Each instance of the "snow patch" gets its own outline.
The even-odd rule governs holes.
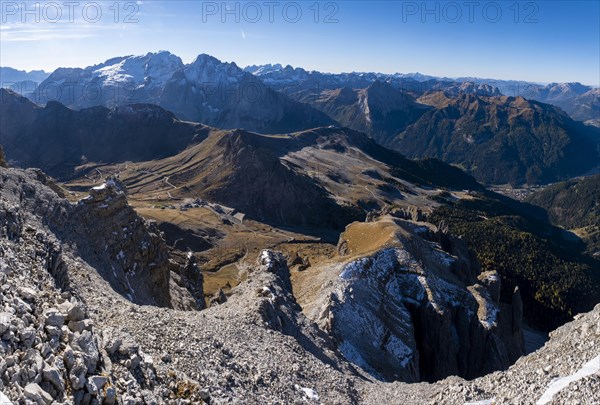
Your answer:
[[[11,401],[6,396],[6,395],[1,392],[0,393],[0,405],[12,405]]]
[[[174,72],[183,68],[183,64],[178,57],[167,52],[161,52],[157,53],[152,53],[142,56],[133,56],[124,58],[109,65],[105,65],[98,69],[92,72],[93,76],[98,78],[107,86],[113,86],[134,85],[138,87],[144,87],[153,88],[162,86],[172,77]]]
[[[267,266],[271,266],[273,263],[270,252],[267,250],[263,250],[260,255],[260,261],[266,265]]]
[[[464,405],[493,405],[495,400],[495,398],[491,398],[491,399],[482,400],[478,401],[465,403]]]
[[[130,276],[129,274],[125,274],[125,279],[129,290],[130,291],[126,293],[127,296],[130,301],[133,301],[133,297],[135,296],[135,291],[132,287],[130,283]],[[133,276],[136,274],[134,273],[131,275]]]
[[[305,396],[309,399],[316,401],[319,401],[319,396],[315,390],[310,388],[300,387],[302,386],[295,385],[295,388],[303,392]]]
[[[543,405],[551,403],[554,396],[556,394],[573,382],[594,374],[600,372],[600,355],[586,363],[581,369],[579,369],[576,373],[569,376],[556,379],[552,382],[542,396],[536,403],[536,405]]]

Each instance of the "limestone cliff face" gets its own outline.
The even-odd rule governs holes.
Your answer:
[[[90,195],[73,205],[61,196],[62,191],[46,176],[38,170],[21,170],[1,169],[0,178],[6,208],[0,212],[0,221],[3,225],[0,235],[12,240],[18,240],[28,227],[26,219],[33,223],[29,228],[34,229],[44,224],[54,233],[53,242],[49,242],[46,250],[48,270],[63,288],[69,288],[62,258],[64,254],[75,257],[96,269],[115,291],[133,303],[183,309],[203,308],[203,299],[196,299],[203,296],[201,277],[198,273],[194,275],[192,265],[186,270],[169,259],[167,246],[156,224],[147,221],[140,217],[127,202],[127,198],[118,180],[112,178],[103,185],[90,190]]]
[[[89,196],[81,200],[72,208],[71,220],[64,235],[75,242],[77,253],[101,272],[114,289],[129,300],[138,304],[153,305],[183,309],[204,309],[202,275],[193,261],[189,261],[182,267],[169,259],[168,248],[156,223],[147,221],[138,215],[132,207],[128,205],[124,187],[115,177],[108,180],[101,186],[91,189]]]
[[[342,266],[338,277],[324,293],[328,294],[317,320],[335,339],[341,352],[348,359],[381,380],[422,381],[435,381],[451,375],[473,378],[496,370],[508,368],[523,352],[520,298],[517,290],[512,303],[499,303],[499,276],[494,273],[480,275],[478,265],[463,243],[425,224],[387,218],[374,223],[350,225],[341,237],[347,253],[356,256]],[[364,239],[377,238],[384,223],[391,237],[373,251],[365,254],[361,249]]]
[[[169,290],[170,272],[173,265],[169,262],[167,246],[161,238],[157,226],[140,218],[127,203],[126,195],[117,180],[111,179],[102,185],[91,190],[89,196],[79,201],[73,208],[73,220],[68,227],[70,239],[74,240],[78,253],[95,267],[103,269],[103,276],[110,282],[114,289],[132,301],[142,304],[170,306],[170,294]]]

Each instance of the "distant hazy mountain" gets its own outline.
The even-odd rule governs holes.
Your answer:
[[[600,89],[578,83],[552,83],[547,85],[536,83],[520,81],[510,81],[490,79],[468,78],[456,78],[455,80],[459,83],[471,82],[477,85],[485,85],[497,88],[502,95],[515,97],[520,96],[530,100],[539,101],[559,107],[569,114],[574,119],[580,121],[590,121],[589,124],[600,125]],[[499,94],[487,94],[490,95],[501,95]]]
[[[389,74],[373,72],[357,72],[341,73],[337,74],[333,73],[324,73],[316,71],[308,71],[300,67],[295,68],[289,65],[283,66],[280,64],[268,64],[264,65],[254,65],[245,67],[244,70],[262,78],[267,83],[274,84],[292,79],[295,74],[295,79],[312,77],[328,77],[336,80],[340,83],[345,82],[350,82],[353,80],[365,80],[370,81],[384,78],[391,79],[409,79],[420,82],[439,78],[418,73],[399,73]]]
[[[285,89],[295,85],[300,88],[307,88],[309,83],[311,88],[322,90],[339,88],[345,86],[353,88],[364,88],[376,80],[388,82],[396,87],[400,87],[415,94],[420,95],[431,90],[457,90],[465,83],[470,83],[462,89],[470,92],[486,88],[490,94],[477,93],[483,95],[507,95],[516,96],[533,86],[537,88],[540,84],[522,81],[487,79],[471,77],[452,78],[431,76],[418,73],[409,73],[405,74],[399,73],[389,74],[366,72],[358,72],[334,74],[315,71],[307,71],[299,67],[295,68],[288,65],[284,67],[280,64],[273,65],[269,64],[258,66],[247,66],[245,70],[261,78],[265,83],[279,90]]]
[[[487,79],[467,77],[453,79],[457,82],[472,82],[478,84],[486,84],[498,88],[503,95],[516,97],[521,96],[530,100],[534,100],[557,106],[567,112],[574,120],[585,121],[593,120],[600,121],[600,90],[577,82],[567,83],[557,83],[543,84],[523,81],[507,80]]]
[[[264,83],[296,100],[310,105],[323,112],[344,126],[367,134],[383,145],[391,137],[396,135],[417,119],[426,111],[427,107],[416,102],[415,98],[434,91],[443,90],[452,97],[462,94],[474,94],[486,96],[502,95],[498,89],[490,85],[467,82],[442,81],[418,74],[397,74],[391,75],[375,73],[354,73],[332,74],[311,71],[277,64],[275,65],[251,66],[244,69],[260,78]]]
[[[436,83],[432,83],[424,94],[433,92],[442,91],[448,96],[452,97],[456,97],[462,94],[473,94],[479,96],[501,96],[502,94],[498,88],[492,85],[484,83],[478,83],[466,81],[467,82],[453,82],[441,81]]]
[[[594,88],[577,83],[554,83],[541,87],[531,87],[523,96],[527,98],[540,101],[560,107],[573,118],[581,121],[596,120],[600,120],[600,89]]]
[[[243,69],[245,71],[259,76],[274,72],[276,72],[280,71],[284,69],[282,65],[280,64],[268,64],[264,65],[254,65],[248,66]]]
[[[308,72],[301,68],[283,67],[279,64],[274,65],[250,66],[244,69],[259,77],[268,85],[276,89],[287,93],[296,98],[302,98],[308,94],[318,94],[322,91],[345,87],[355,88],[364,88],[376,80],[384,81],[410,92],[417,97],[429,91],[449,91],[455,95],[459,92],[491,96],[503,95],[510,96],[518,96],[558,106],[564,110],[574,119],[582,121],[594,121],[600,126],[600,98],[599,89],[577,83],[553,83],[548,85],[526,81],[487,79],[473,77],[443,78],[424,75],[417,73],[402,74],[356,73],[327,74],[314,71]]]
[[[111,107],[134,103],[153,103],[172,111],[178,118],[194,121],[221,128],[242,128],[267,133],[292,131],[333,124],[332,120],[324,114],[310,107],[296,102],[266,86],[256,77],[240,69],[233,63],[224,63],[208,55],[200,55],[192,64],[184,65],[180,58],[165,51],[141,56],[130,56],[111,59],[101,64],[81,69],[62,68],[55,71],[43,82],[35,93],[28,95],[33,100],[44,105],[47,101],[58,101],[72,108],[83,108],[95,106]]]
[[[250,66],[244,70],[260,78],[265,84],[274,89],[284,93],[295,100],[305,99],[308,95],[316,99],[324,91],[348,87],[354,89],[366,88],[376,81],[386,82],[395,87],[416,94],[421,94],[430,88],[432,84],[419,82],[434,78],[428,76],[417,74],[387,74],[370,72],[366,73],[359,73],[355,72],[335,74],[315,71],[308,71],[300,67],[295,68],[289,65],[284,67],[279,64],[274,65]]]
[[[23,70],[19,70],[8,67],[0,67],[0,82],[2,85],[2,87],[7,87],[18,82],[29,81],[39,83],[46,79],[50,74],[42,70],[33,70],[28,72]]]
[[[487,79],[468,77],[460,77],[452,80],[459,83],[470,82],[478,84],[486,84],[498,88],[501,94],[514,97],[521,96],[527,99],[539,101],[557,106],[563,109],[576,120],[584,121],[595,118],[600,120],[599,110],[591,111],[588,108],[590,104],[595,103],[598,105],[598,88],[596,88],[576,82],[566,83],[556,83],[544,84],[532,82],[511,80]],[[581,101],[577,99],[587,94]]]
[[[4,88],[8,88],[20,94],[25,94],[34,91],[40,83],[46,79],[50,74],[42,70],[35,70],[27,72],[28,71],[14,69],[9,67],[0,67],[0,87]]]
[[[411,157],[436,157],[446,162],[460,165],[481,181],[490,184],[529,184],[553,182],[581,174],[598,165],[598,129],[573,120],[565,113],[556,107],[518,97],[488,97],[464,94],[454,98],[445,98],[444,94],[437,97],[436,101],[442,101],[394,139],[385,144]]]

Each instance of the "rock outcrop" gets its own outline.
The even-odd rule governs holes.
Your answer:
[[[117,404],[117,392],[128,392],[127,396],[120,395],[121,400],[129,403],[134,397],[151,399],[151,392],[145,392],[157,382],[151,358],[145,356],[137,345],[124,343],[121,332],[112,333],[91,319],[89,307],[70,289],[66,267],[72,265],[75,258],[62,250],[60,240],[45,225],[66,225],[68,221],[69,204],[40,182],[40,172],[0,169],[0,389],[5,397],[18,403],[49,404],[53,403],[104,404]]]
[[[575,404],[592,404],[600,402],[600,380],[598,376],[600,372],[600,360],[596,345],[597,340],[600,335],[600,304],[590,312],[577,316],[575,320],[566,324],[550,334],[550,339],[542,349],[520,359],[506,371],[493,373],[469,382],[454,376],[434,384],[411,384],[395,383],[378,385],[378,389],[367,389],[362,399],[365,403],[373,404],[388,403],[408,403],[417,405],[446,404],[471,405],[480,404],[537,404],[552,405]]]
[[[156,224],[143,220],[128,204],[124,190],[116,178],[108,180],[102,185],[91,190],[89,196],[81,200],[73,207],[71,216],[76,220],[69,224],[63,234],[74,243],[78,255],[97,268],[102,269],[102,274],[111,284],[115,290],[121,293],[130,300],[138,303],[162,306],[169,306],[171,301],[169,285],[170,281],[170,272],[175,269],[168,257],[168,249],[161,236]]]
[[[297,337],[304,334],[319,338],[323,341],[325,335],[310,321],[305,317],[293,294],[292,286],[290,278],[290,271],[285,258],[281,253],[268,250],[263,250],[259,255],[256,265],[249,269],[248,282],[239,286],[233,291],[233,302],[229,305],[244,306],[247,310],[247,317],[258,324],[262,324],[272,329],[285,334]]]
[[[17,241],[21,236],[28,217],[33,221],[32,229],[40,228],[36,223],[43,223],[53,235],[45,250],[48,271],[55,277],[58,286],[69,288],[69,281],[64,266],[64,255],[75,257],[96,269],[115,291],[135,303],[187,309],[198,308],[190,290],[197,294],[198,287],[188,289],[185,282],[177,283],[171,279],[171,274],[181,272],[180,267],[169,259],[168,248],[155,224],[142,219],[127,202],[127,198],[118,180],[112,178],[102,185],[91,190],[89,195],[73,205],[57,193],[63,193],[48,177],[36,170],[23,171],[12,169],[2,171],[2,197],[7,209],[0,213],[0,219],[5,219],[6,225],[0,235],[4,235],[10,240]]]
[[[499,302],[499,277],[496,273],[480,275],[479,264],[463,242],[427,225],[385,217],[377,222],[351,224],[341,237],[342,243],[354,258],[342,266],[338,277],[321,293],[328,296],[314,317],[335,339],[339,349],[347,359],[381,380],[422,381],[436,381],[451,375],[473,378],[500,369],[505,369],[523,354],[524,349],[518,291],[512,304]],[[370,234],[373,239],[383,233],[385,228],[389,239],[382,238],[376,242],[382,246],[373,252],[364,252]]]
[[[197,310],[206,308],[203,285],[204,279],[196,261],[196,259],[192,252],[188,252],[185,264],[181,266],[178,272],[180,282],[191,294],[195,301]]]

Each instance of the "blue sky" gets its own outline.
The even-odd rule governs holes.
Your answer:
[[[0,65],[30,70],[39,69],[52,70],[61,66],[87,66],[117,56],[167,49],[189,63],[200,53],[207,53],[225,61],[234,61],[239,65],[279,63],[330,72],[353,71],[414,72],[447,77],[469,76],[549,82],[577,81],[600,86],[600,1],[458,1],[454,2],[388,1],[373,2],[359,1],[316,2],[312,1],[203,2],[199,1],[117,1],[119,13],[114,9],[115,2],[81,1],[70,9],[63,1],[28,2],[24,11],[20,1],[2,1],[0,33]]]

